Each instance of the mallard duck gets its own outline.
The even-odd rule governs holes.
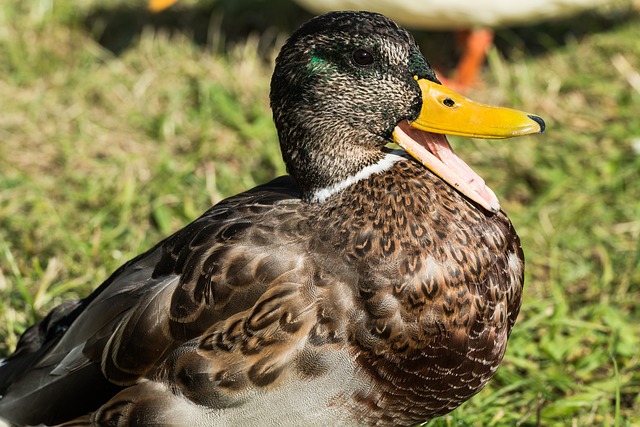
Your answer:
[[[12,424],[242,426],[411,425],[447,413],[478,392],[492,377],[502,358],[521,303],[524,262],[519,239],[493,191],[452,150],[444,134],[498,139],[544,131],[544,120],[532,114],[476,103],[441,85],[408,32],[384,16],[374,13],[334,12],[314,18],[298,29],[281,49],[272,78],[270,100],[288,175],[220,202],[190,224],[118,269],[87,298],[61,305],[23,334],[15,351],[0,366],[0,417]],[[387,147],[394,140],[402,149]]]

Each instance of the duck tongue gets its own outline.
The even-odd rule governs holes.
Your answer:
[[[489,211],[496,212],[500,210],[500,204],[494,192],[486,185],[484,180],[476,173],[454,152],[445,135],[422,131],[411,127],[408,121],[404,120],[395,128],[396,142],[415,158],[457,190]]]

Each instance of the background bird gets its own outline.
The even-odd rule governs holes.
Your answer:
[[[404,26],[417,29],[455,31],[460,57],[457,65],[450,76],[442,76],[448,85],[459,90],[465,90],[476,82],[481,68],[485,61],[487,52],[492,45],[495,28],[520,25],[532,25],[542,21],[559,19],[586,11],[601,8],[611,4],[630,3],[624,0],[539,0],[511,3],[499,0],[492,0],[481,2],[470,0],[419,0],[415,1],[399,0],[293,0],[297,3],[313,13],[320,14],[335,10],[366,10],[384,14]],[[173,5],[178,0],[149,0],[150,11],[159,12]]]

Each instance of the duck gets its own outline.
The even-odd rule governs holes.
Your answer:
[[[453,70],[446,77],[443,72],[438,73],[441,79],[449,86],[464,93],[474,87],[480,80],[480,71],[493,44],[495,28],[523,25],[531,25],[550,20],[557,20],[591,10],[595,10],[616,3],[621,4],[629,0],[534,0],[523,2],[509,2],[502,0],[487,0],[480,4],[472,0],[299,0],[293,1],[306,10],[316,14],[339,10],[365,10],[384,14],[400,24],[409,28],[433,31],[454,31],[459,59]],[[148,0],[148,8],[151,12],[158,13],[172,6],[179,0]]]
[[[566,17],[613,3],[620,0],[533,0],[526,2],[509,3],[501,0],[486,0],[480,4],[471,0],[419,0],[415,1],[397,0],[375,0],[371,1],[355,0],[293,0],[297,3],[313,13],[323,13],[331,10],[360,9],[366,8],[384,14],[404,26],[417,29],[444,30],[461,30],[477,27],[494,28],[529,24]],[[159,10],[169,7],[178,0],[150,0],[150,7]]]
[[[135,425],[210,426],[409,426],[446,414],[480,391],[498,369],[521,304],[525,262],[519,238],[494,192],[453,150],[445,135],[500,139],[544,132],[544,120],[535,114],[474,102],[441,84],[408,31],[383,15],[367,12],[333,12],[310,19],[291,35],[277,57],[271,82],[270,105],[288,174],[219,202],[190,224],[120,267],[84,299],[65,302],[23,333],[14,352],[0,363],[0,418],[10,425],[126,426]]]
[[[479,3],[473,0],[419,0],[415,1],[397,0],[294,0],[297,4],[314,13],[323,13],[334,10],[364,9],[384,14],[404,26],[433,31],[454,31],[459,55],[459,60],[453,71],[447,77],[441,77],[451,87],[463,92],[467,91],[479,82],[480,71],[486,59],[487,53],[493,44],[494,29],[522,25],[531,25],[550,20],[556,20],[615,3],[621,0],[534,0],[523,2],[509,2],[501,0],[489,0]],[[150,9],[160,11],[172,4],[177,0],[150,0]]]

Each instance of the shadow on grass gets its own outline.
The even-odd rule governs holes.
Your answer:
[[[291,0],[255,0],[251,1],[221,0],[212,2],[203,1],[193,6],[183,6],[179,3],[161,13],[152,13],[145,8],[145,0],[139,0],[140,6],[132,7],[122,4],[112,7],[102,7],[92,10],[86,18],[85,26],[94,36],[101,45],[116,55],[120,55],[137,40],[144,29],[148,28],[169,33],[185,34],[192,38],[195,44],[210,47],[211,35],[218,32],[222,37],[222,45],[214,47],[224,49],[230,45],[243,41],[251,34],[261,35],[261,50],[266,51],[273,46],[279,34],[289,34],[304,22],[314,16],[299,7]]]
[[[503,56],[508,57],[516,51],[529,55],[537,55],[565,45],[569,42],[578,41],[594,33],[606,32],[637,18],[639,12],[630,6],[621,6],[604,12],[588,11],[558,20],[540,22],[533,25],[498,29],[495,33],[494,43]]]

